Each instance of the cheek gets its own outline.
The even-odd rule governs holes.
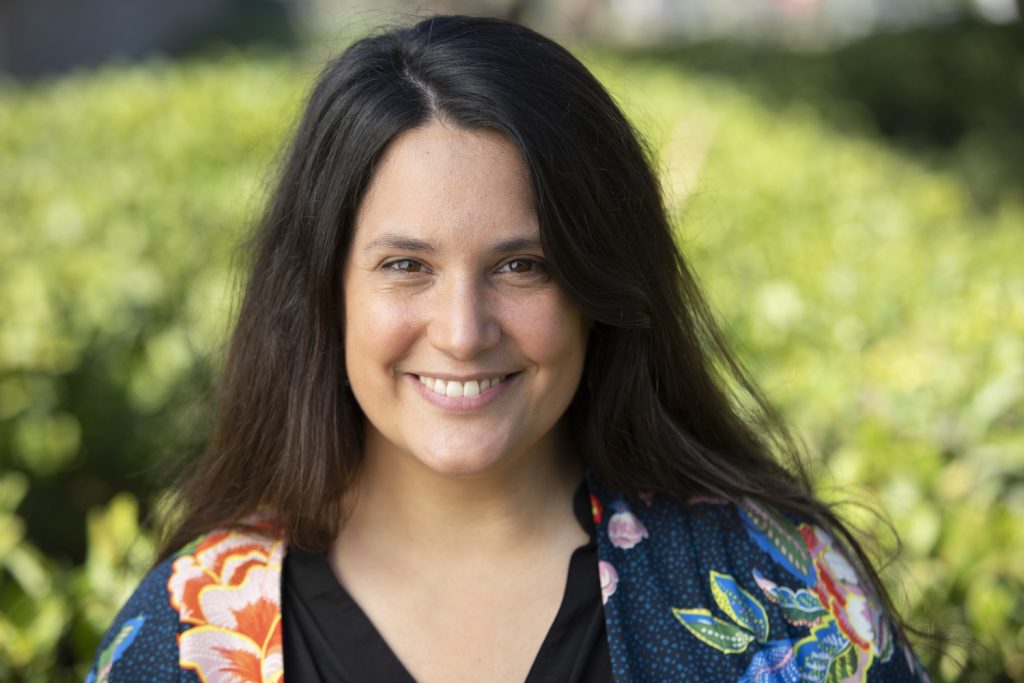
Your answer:
[[[548,369],[557,372],[576,372],[576,365],[582,365],[586,343],[585,325],[579,312],[559,294],[553,293],[541,301],[533,300],[509,317],[506,331],[515,336],[524,352],[538,362],[559,362]]]
[[[346,301],[359,302],[347,307],[344,324],[346,365],[350,375],[357,375],[370,369],[379,370],[382,365],[388,365],[398,360],[409,347],[415,335],[416,323],[411,317],[408,306],[388,298],[367,296],[356,289]]]

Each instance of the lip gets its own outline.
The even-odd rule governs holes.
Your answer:
[[[506,373],[504,381],[483,391],[475,397],[450,397],[440,395],[423,385],[416,374],[407,374],[405,378],[413,384],[415,389],[430,403],[448,412],[463,413],[473,412],[482,409],[498,398],[514,383],[518,381],[521,373]],[[438,374],[429,376],[450,381],[468,381],[484,379],[489,377],[502,376],[499,374],[482,374],[459,376]]]

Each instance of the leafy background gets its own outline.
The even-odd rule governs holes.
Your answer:
[[[954,638],[920,650],[935,680],[1024,681],[1024,172],[1024,62],[1014,33],[989,27],[959,26],[866,40],[831,53],[795,55],[779,50],[706,44],[671,50],[581,51],[648,137],[679,225],[679,236],[739,352],[803,438],[827,499],[846,502],[849,516],[877,538],[880,557],[893,559],[896,541],[875,510],[896,528],[904,545],[884,571],[910,621]],[[154,557],[153,523],[169,482],[185,458],[199,450],[209,429],[211,396],[238,288],[237,246],[258,213],[274,162],[324,54],[225,51],[181,61],[115,65],[30,85],[0,83],[0,661],[0,680],[63,681],[82,679],[100,635]]]

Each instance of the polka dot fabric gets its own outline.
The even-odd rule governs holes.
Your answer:
[[[685,506],[663,497],[643,496],[632,505],[589,478],[600,559],[617,578],[613,592],[606,596],[605,615],[615,681],[785,682],[792,681],[928,681],[912,652],[903,643],[896,643],[887,616],[871,611],[868,601],[856,602],[857,577],[841,566],[842,581],[828,575],[829,563],[841,563],[839,556],[815,558],[804,537],[813,530],[756,505],[738,506],[724,501],[700,500]],[[843,612],[844,605],[828,604],[818,597],[830,580],[835,593],[858,611],[850,616]]]
[[[102,640],[97,652],[96,662],[86,679],[86,683],[122,682],[183,683],[199,683],[199,679],[194,672],[180,669],[177,637],[190,625],[179,622],[179,612],[169,602],[168,584],[175,558],[171,557],[151,570],[121,610]],[[112,647],[127,627],[133,624],[137,630],[129,645],[119,652]]]
[[[786,517],[757,503],[702,500],[683,505],[662,497],[645,496],[631,503],[587,477],[597,536],[601,588],[613,674],[618,683],[676,681],[759,683],[833,683],[929,681],[912,651],[894,635],[889,617],[880,610],[849,563],[825,530]],[[273,535],[247,536],[216,530],[151,570],[121,611],[103,639],[86,683],[141,681],[215,682],[284,679],[277,628],[280,622],[280,570],[285,544]],[[263,644],[260,651],[248,652],[250,643]]]

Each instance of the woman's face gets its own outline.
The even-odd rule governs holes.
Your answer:
[[[343,280],[346,367],[352,390],[367,419],[368,445],[408,457],[437,473],[458,476],[478,475],[532,457],[546,457],[554,452],[554,428],[571,401],[581,377],[586,345],[586,322],[548,273],[525,167],[516,147],[503,135],[490,131],[467,131],[436,123],[403,133],[391,144],[360,206]]]

